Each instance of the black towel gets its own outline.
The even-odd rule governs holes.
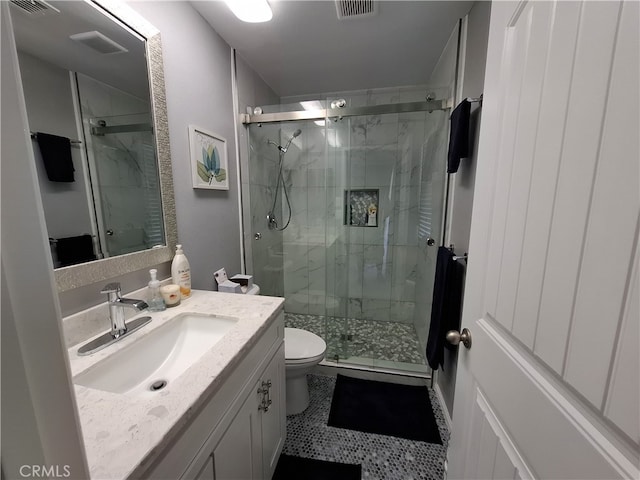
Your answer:
[[[82,263],[94,260],[96,260],[96,256],[94,252],[93,241],[92,236],[88,234],[77,236],[57,239],[56,246],[56,254],[61,267]]]
[[[448,155],[447,173],[453,173],[457,172],[461,158],[466,158],[469,153],[469,132],[470,110],[471,104],[466,98],[453,111],[450,118],[451,123],[450,132],[450,137]]]
[[[429,333],[426,352],[428,362],[431,368],[436,370],[443,365],[444,349],[446,342],[445,335],[450,330],[458,330],[460,326],[460,320],[464,279],[464,266],[453,258],[454,254],[449,248],[439,247],[436,269]]]
[[[38,132],[36,136],[44,164],[48,179],[54,182],[74,182],[74,170],[71,153],[71,144],[69,138]]]

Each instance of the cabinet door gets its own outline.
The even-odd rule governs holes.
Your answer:
[[[258,409],[257,387],[246,399],[243,405],[215,448],[213,453],[215,480],[249,480],[262,478],[262,466],[260,428],[260,413]]]
[[[214,474],[213,459],[210,455],[207,460],[205,465],[195,478],[194,480],[215,480]]]
[[[285,368],[284,345],[283,343],[266,368],[262,378],[262,382],[270,382],[269,395],[271,403],[266,411],[262,410],[261,419],[263,478],[268,480],[272,478],[278,459],[283,447],[286,435],[285,390]]]

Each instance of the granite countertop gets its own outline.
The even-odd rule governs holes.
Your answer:
[[[150,315],[153,321],[126,338],[92,355],[80,357],[76,352],[83,342],[68,349],[71,371],[74,377],[88,368],[153,331],[180,313],[213,313],[224,316],[237,317],[238,321],[224,337],[183,373],[160,391],[147,395],[135,396],[111,393],[74,384],[77,404],[91,479],[117,479],[140,476],[160,452],[174,441],[176,434],[228,377],[233,369],[256,342],[262,332],[276,319],[285,299],[265,296],[251,296],[194,290],[190,298],[183,301],[180,306],[154,313],[140,312],[141,316]]]

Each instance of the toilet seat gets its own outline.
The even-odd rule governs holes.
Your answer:
[[[285,328],[285,360],[288,365],[322,361],[326,350],[326,343],[322,338],[312,333],[305,330],[294,328]]]
[[[325,356],[324,351],[323,353],[314,357],[305,358],[293,360],[291,359],[285,359],[286,366],[292,367],[306,365],[313,365],[321,362]]]

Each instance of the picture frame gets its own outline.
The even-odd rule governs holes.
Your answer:
[[[194,125],[189,125],[190,164],[191,162],[192,180],[193,188],[203,189],[224,190],[229,190],[228,156],[227,152],[226,139],[216,134]]]

